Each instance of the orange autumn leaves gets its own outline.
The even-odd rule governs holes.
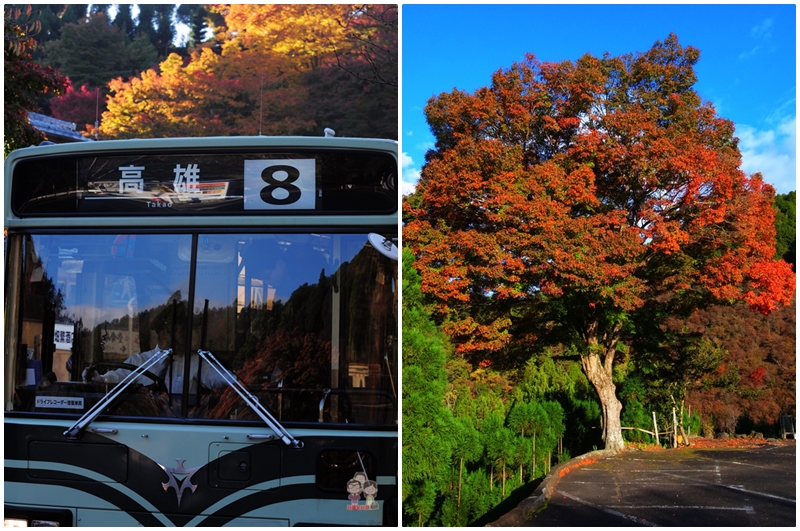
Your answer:
[[[108,83],[111,90],[99,132],[106,138],[253,135],[298,135],[321,134],[323,127],[331,127],[348,136],[383,136],[396,134],[397,80],[397,5],[299,4],[295,5],[211,5],[219,25],[213,27],[214,38],[199,45],[185,58],[173,53],[156,68],[129,79],[118,78]]]
[[[298,117],[304,91],[297,76],[291,76],[291,63],[286,58],[272,54],[260,54],[235,48],[220,55],[215,54],[210,47],[192,52],[190,61],[185,64],[180,56],[172,53],[159,67],[159,71],[148,70],[128,81],[117,78],[109,83],[112,94],[109,98],[100,129],[101,134],[114,138],[192,136],[223,136],[247,134],[257,134],[261,125],[264,134],[281,135],[296,132],[309,124]],[[262,75],[266,86],[261,98]]]
[[[596,463],[598,459],[592,458],[587,458],[570,465],[566,466],[562,468],[558,471],[558,477],[564,477],[568,473],[578,468]]]
[[[430,99],[425,113],[436,139],[435,149],[429,152],[416,193],[405,201],[404,241],[415,253],[423,290],[436,296],[438,313],[461,352],[495,351],[512,341],[513,313],[529,315],[556,310],[576,332],[606,328],[609,346],[619,337],[624,316],[655,300],[690,307],[709,297],[727,302],[743,301],[763,313],[792,300],[795,278],[788,263],[773,260],[775,240],[773,190],[759,175],[744,175],[731,121],[720,118],[711,104],[702,102],[692,88],[698,50],[680,46],[673,35],[646,53],[604,58],[585,56],[575,62],[543,63],[531,57],[493,75],[491,85],[469,94],[456,90]]]

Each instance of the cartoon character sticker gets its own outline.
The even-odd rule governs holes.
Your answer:
[[[361,499],[362,487],[361,482],[354,478],[348,481],[347,490],[349,494],[348,498],[350,499],[350,505],[356,506]]]
[[[379,505],[375,498],[378,491],[378,486],[376,482],[368,479],[366,473],[362,472],[356,472],[353,477],[348,481],[347,486],[348,498],[350,502],[347,507],[348,510],[379,510]],[[365,504],[360,504],[362,493],[365,498]]]
[[[377,482],[370,480],[366,480],[363,485],[363,491],[366,498],[366,505],[370,507],[373,511],[378,509],[378,504],[375,500],[375,497],[378,491]]]
[[[365,472],[356,472],[353,477],[353,479],[357,480],[360,484],[363,490],[363,488],[364,483],[368,480],[368,478]]]

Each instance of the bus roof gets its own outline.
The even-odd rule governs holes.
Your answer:
[[[300,137],[237,136],[233,137],[201,137],[115,140],[82,143],[41,145],[15,150],[5,160],[5,227],[9,229],[31,227],[44,228],[83,227],[123,227],[132,225],[132,211],[123,211],[119,216],[109,213],[97,214],[72,212],[65,216],[57,210],[46,213],[19,212],[19,202],[12,203],[13,192],[20,193],[20,185],[14,186],[15,168],[21,164],[28,164],[39,159],[57,159],[62,156],[69,158],[115,156],[123,160],[128,152],[132,155],[149,154],[180,154],[182,149],[195,154],[227,153],[236,151],[249,152],[262,148],[269,150],[336,152],[340,150],[353,150],[389,154],[397,161],[398,145],[396,140],[338,137]],[[388,212],[365,212],[347,219],[343,212],[334,212],[331,208],[315,210],[313,208],[299,216],[297,212],[263,212],[270,215],[268,221],[262,216],[221,209],[216,216],[203,217],[211,226],[220,227],[274,226],[287,225],[342,225],[387,224],[392,219]],[[160,227],[166,224],[172,227],[197,227],[199,214],[175,210],[167,217],[157,215],[136,217],[136,227]],[[330,184],[326,197],[334,197]],[[396,181],[392,185],[396,196]],[[317,193],[322,197],[322,186]]]
[[[18,149],[9,154],[5,164],[18,158],[60,154],[152,149],[200,148],[251,147],[307,147],[372,149],[397,151],[398,141],[389,139],[357,138],[352,137],[270,136],[229,136],[227,137],[192,137],[104,140],[88,143],[71,143],[59,144],[45,143]]]

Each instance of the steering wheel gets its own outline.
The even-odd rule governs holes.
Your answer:
[[[98,367],[121,368],[133,371],[138,370],[138,366],[122,362],[110,361],[102,361],[91,366],[86,370],[88,375],[98,371]],[[164,379],[149,371],[150,370],[144,370],[141,375],[145,376],[153,381],[153,389],[159,389],[166,390],[166,386]]]

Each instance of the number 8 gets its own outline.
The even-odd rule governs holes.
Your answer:
[[[261,178],[269,185],[263,188],[260,195],[263,201],[269,204],[276,205],[288,205],[296,202],[301,198],[302,190],[293,184],[300,178],[300,173],[298,169],[294,167],[285,165],[276,165],[267,167],[262,171]],[[282,199],[276,198],[273,194],[276,189],[284,189],[289,195]],[[287,177],[283,180],[277,180],[274,175],[280,171],[287,172]]]

